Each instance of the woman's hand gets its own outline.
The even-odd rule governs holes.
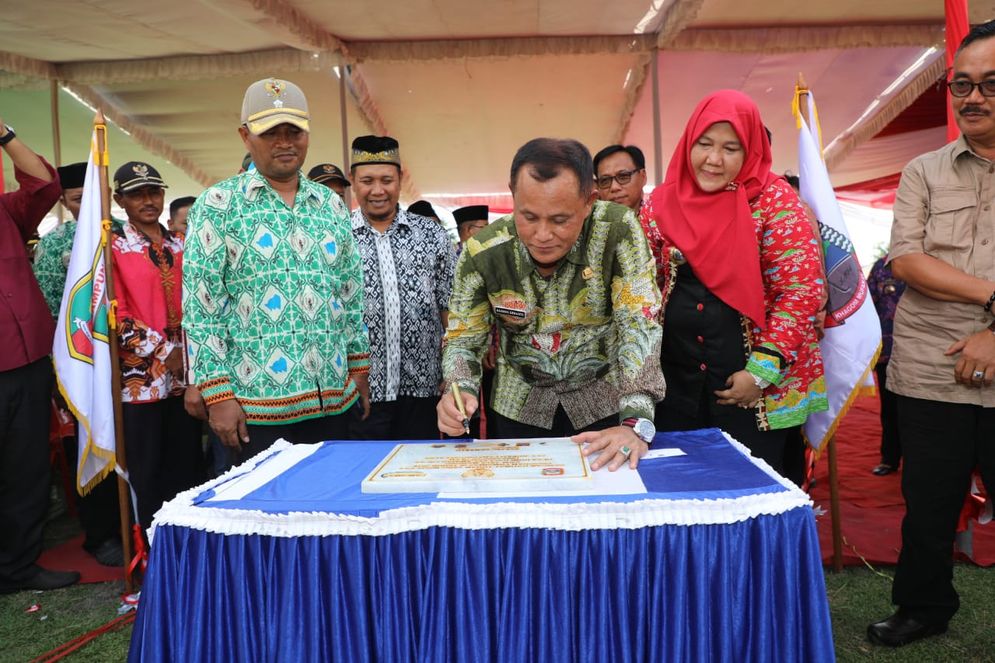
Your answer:
[[[726,382],[728,389],[724,390],[718,390],[714,392],[718,399],[718,405],[736,405],[743,408],[754,407],[762,396],[763,392],[755,382],[751,373],[744,369],[736,372],[729,377]]]

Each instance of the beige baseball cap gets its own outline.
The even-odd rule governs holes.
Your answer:
[[[282,123],[289,123],[305,131],[309,131],[309,113],[306,99],[300,88],[292,82],[273,78],[267,78],[253,83],[246,90],[243,100],[241,115],[241,123],[247,127],[252,134],[259,135]]]

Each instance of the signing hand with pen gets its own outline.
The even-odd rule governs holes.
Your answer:
[[[456,404],[452,390],[447,390],[441,397],[437,405],[437,419],[438,427],[441,432],[454,437],[464,437],[466,434],[464,426],[464,417]],[[461,396],[463,401],[467,418],[471,418],[478,408],[478,400],[476,396],[470,393],[462,392]]]

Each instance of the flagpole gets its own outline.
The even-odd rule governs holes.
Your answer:
[[[50,83],[50,98],[51,120],[53,139],[53,154],[55,165],[57,168],[62,166],[61,150],[61,135],[59,111],[59,92],[58,81],[52,80]],[[62,225],[64,218],[64,206],[61,201],[56,206],[58,224]]]
[[[659,93],[659,82],[658,61],[660,53],[660,49],[652,49],[651,54],[652,102],[654,154],[654,184],[658,186],[664,180],[663,163],[663,157],[661,149],[661,113]]]
[[[109,162],[105,119],[102,112],[98,110],[94,120],[100,189],[100,199],[106,287],[108,302],[108,332],[111,368],[114,421],[116,443],[115,447],[116,463],[122,472],[127,472],[126,454],[121,401],[121,377],[119,360],[116,318],[116,301],[113,277],[113,253],[111,245],[110,196],[108,172]],[[131,511],[130,504],[130,487],[120,472],[117,476],[119,509],[124,565],[125,591],[130,594],[135,589],[130,565],[132,554],[130,532]]]
[[[348,139],[347,84],[346,86],[347,65],[344,59],[340,55],[338,68],[339,88],[339,105],[342,149],[343,155],[343,173],[350,173],[350,147]],[[344,195],[343,197],[347,207],[351,212],[352,208],[352,195]]]
[[[833,570],[838,573],[842,571],[842,540],[838,474],[837,451],[835,433],[829,437],[827,442],[829,473],[830,507],[833,547]],[[810,120],[808,116],[808,103],[809,89],[802,73],[799,73],[797,84],[798,104],[798,110],[805,122],[811,127]]]
[[[953,66],[954,55],[960,43],[970,30],[969,13],[967,0],[944,0],[945,24],[945,51],[947,71],[951,70]],[[953,111],[950,91],[946,89],[947,142],[956,141],[960,134]]]

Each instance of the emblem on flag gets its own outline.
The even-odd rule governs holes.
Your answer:
[[[70,357],[93,364],[94,341],[109,342],[106,305],[106,294],[104,289],[105,273],[102,257],[99,251],[94,257],[92,270],[82,275],[76,283],[72,285],[68,294],[67,315],[63,322],[67,339],[67,346]]]

